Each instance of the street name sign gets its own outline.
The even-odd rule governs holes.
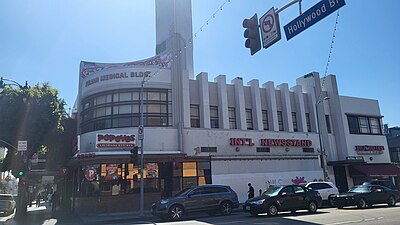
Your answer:
[[[287,40],[288,40],[310,27],[319,21],[345,5],[345,0],[322,0],[302,14],[284,26],[284,29]]]
[[[18,146],[17,148],[18,152],[23,151],[27,151],[27,141],[18,141]]]
[[[280,27],[279,22],[279,18],[278,14],[275,14],[275,11],[273,6],[269,11],[268,11],[261,17],[259,21],[260,23],[260,27],[263,46],[265,48],[267,48],[275,43],[281,39]]]

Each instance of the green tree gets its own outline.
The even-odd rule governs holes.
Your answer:
[[[42,85],[37,84],[33,87],[21,88],[6,87],[1,90],[0,97],[0,138],[2,141],[0,144],[8,148],[8,152],[5,159],[0,167],[2,171],[12,170],[14,177],[23,166],[23,160],[15,148],[18,144],[19,139],[28,141],[28,151],[25,153],[28,160],[34,153],[47,151],[49,143],[54,146],[54,141],[50,139],[56,134],[62,134],[64,130],[61,122],[67,118],[64,106],[65,106],[64,100],[58,97],[58,91],[50,86],[47,82]],[[3,144],[8,142],[10,145]]]

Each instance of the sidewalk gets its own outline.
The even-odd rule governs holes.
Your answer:
[[[61,211],[52,212],[51,207],[49,207],[47,203],[42,202],[40,207],[33,206],[28,208],[27,216],[21,220],[16,221],[13,215],[6,217],[1,218],[0,225],[46,225],[93,225],[108,224],[129,222],[140,223],[150,223],[161,222],[161,219],[152,215],[150,211],[145,211],[144,216],[140,216],[140,211],[130,212],[104,213],[92,214],[75,214],[71,212],[67,212]],[[236,213],[241,212],[243,207],[239,207],[239,208],[232,210]]]
[[[58,210],[53,213],[47,202],[42,201],[39,207],[37,207],[33,203],[32,207],[28,207],[26,216],[22,217],[17,220],[16,221],[15,214],[5,217],[0,220],[0,224],[9,225],[40,225],[55,224],[59,225],[63,224],[67,225],[68,224],[72,225],[73,224],[83,224],[79,217],[70,212],[66,212]]]
[[[150,211],[146,211],[144,212],[144,216],[140,216],[140,212],[138,211],[134,211],[136,212],[124,212],[112,213],[90,214],[82,214],[78,215],[79,219],[83,222],[81,223],[87,225],[101,224],[114,222],[112,223],[118,223],[134,221],[137,223],[138,222],[144,222],[155,221],[159,220],[158,218],[152,215]]]

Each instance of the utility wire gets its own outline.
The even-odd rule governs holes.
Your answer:
[[[322,96],[322,91],[324,87],[325,83],[325,81],[329,67],[331,59],[331,56],[334,45],[334,41],[336,36],[336,32],[338,23],[339,15],[339,9],[337,12],[336,19],[335,23],[332,37],[331,42],[330,48],[326,65],[323,78],[322,79],[322,83],[320,92],[317,101],[320,101]]]

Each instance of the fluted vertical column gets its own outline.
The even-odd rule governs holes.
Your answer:
[[[200,103],[200,127],[206,128],[210,128],[210,109],[209,96],[208,77],[208,73],[202,72],[196,76],[196,80],[198,80],[199,87]]]
[[[228,106],[227,89],[226,80],[226,76],[224,75],[219,75],[213,80],[218,83],[217,84],[218,92],[218,107],[219,119],[221,124],[220,128],[225,129],[229,129],[229,123]]]
[[[266,88],[267,101],[268,113],[268,120],[269,126],[271,131],[279,131],[278,119],[277,114],[277,109],[275,91],[274,83],[273,81],[269,81],[261,85],[265,88]]]
[[[234,85],[235,95],[235,100],[237,120],[238,129],[246,130],[247,129],[246,118],[245,107],[244,90],[243,85],[243,81],[241,77],[238,77],[234,79],[230,82]]]
[[[307,126],[305,114],[305,104],[303,95],[302,86],[298,85],[297,85],[292,88],[292,89],[294,92],[294,96],[296,108],[296,113],[298,120],[297,119],[298,131],[301,132],[307,132]]]
[[[286,130],[290,132],[293,132],[293,127],[292,112],[291,108],[289,92],[288,85],[287,83],[283,83],[279,85],[278,84],[277,89],[279,89],[281,93],[282,109],[282,113],[285,131]]]
[[[261,102],[260,89],[259,85],[259,81],[260,80],[254,79],[247,83],[251,88],[252,110],[252,114],[254,127],[254,130],[263,130],[262,110]]]

